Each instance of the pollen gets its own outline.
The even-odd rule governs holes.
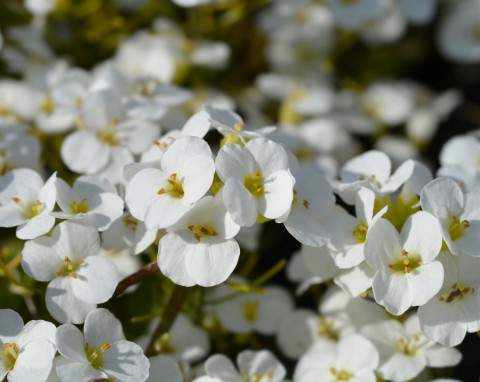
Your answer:
[[[357,240],[358,243],[364,243],[366,240],[366,236],[368,229],[368,227],[363,223],[359,223],[354,229],[352,235],[353,233],[353,237]]]
[[[402,249],[399,258],[393,263],[389,265],[389,268],[396,272],[403,273],[407,274],[411,272],[422,265],[423,261],[419,256],[410,254],[404,249]]]
[[[88,343],[86,343],[84,348],[85,354],[89,362],[94,369],[99,370],[103,370],[104,367],[103,354],[104,353],[110,350],[110,345],[106,343],[102,344],[99,348],[95,348]]]
[[[202,238],[206,237],[210,237],[217,236],[218,234],[216,230],[212,227],[208,225],[202,224],[199,224],[195,225],[191,225],[187,228],[191,231],[195,238],[197,242],[200,242]]]
[[[260,170],[257,169],[253,174],[249,175],[244,178],[244,185],[247,189],[255,198],[259,198],[265,195],[265,191],[263,175],[262,177]]]
[[[76,215],[77,214],[82,213],[86,213],[89,211],[89,207],[88,200],[85,198],[78,202],[72,201],[69,206],[72,213]]]
[[[174,198],[178,198],[179,199],[183,198],[184,194],[183,183],[182,181],[178,179],[177,173],[172,173],[167,181],[167,186],[158,190],[157,193],[159,195],[167,194]]]
[[[455,301],[461,301],[464,297],[468,295],[472,295],[475,293],[475,289],[471,287],[461,284],[454,283],[446,293],[440,294],[439,301],[447,303],[451,303]]]
[[[347,381],[351,379],[353,375],[350,371],[346,369],[338,370],[334,367],[330,367],[330,372],[334,378],[334,381]]]
[[[470,228],[470,222],[467,220],[461,220],[457,217],[455,216],[451,216],[450,218],[449,233],[452,240],[453,241],[455,241],[460,238],[464,236],[464,232],[469,226]]]
[[[4,366],[7,371],[11,371],[14,367],[17,359],[20,352],[20,350],[19,346],[15,343],[4,343],[2,347],[2,353],[3,357],[0,358],[3,362]]]
[[[57,277],[68,277],[77,278],[78,276],[78,270],[83,263],[83,259],[74,262],[67,256],[65,256],[63,260],[64,262],[59,270],[56,274]]]

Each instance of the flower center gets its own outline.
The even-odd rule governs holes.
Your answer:
[[[418,346],[420,341],[420,337],[418,335],[414,335],[410,341],[407,341],[404,337],[400,337],[397,341],[396,346],[396,350],[400,353],[409,356],[415,356],[417,353]]]
[[[450,290],[440,295],[439,299],[441,302],[450,303],[454,301],[461,301],[466,295],[475,293],[475,289],[461,284],[454,283],[450,288]]]
[[[131,216],[130,215],[126,215],[122,220],[125,226],[131,229],[131,230],[135,230],[138,224],[138,221]]]
[[[246,321],[251,323],[257,321],[258,317],[258,313],[259,303],[258,301],[245,301],[243,304],[242,309],[243,315]]]
[[[389,265],[389,268],[396,272],[405,273],[405,274],[409,273],[413,270],[421,266],[423,261],[420,257],[415,255],[410,255],[404,248],[401,252],[401,257],[395,262]]]
[[[88,202],[86,198],[85,198],[78,202],[76,202],[74,201],[69,204],[70,208],[73,214],[86,213],[89,211],[89,206]]]
[[[254,197],[258,198],[262,197],[265,193],[264,182],[263,178],[260,172],[261,171],[257,169],[253,174],[249,175],[244,178],[244,185],[247,189]]]
[[[246,371],[242,372],[242,382],[263,382],[267,380],[271,380],[274,376],[274,372],[273,371],[269,371],[265,374],[255,373],[252,375],[250,377]]]
[[[54,111],[56,106],[55,103],[50,95],[48,95],[44,98],[43,102],[40,107],[41,112],[45,114],[49,114],[53,112]]]
[[[4,352],[0,353],[4,366],[7,371],[12,371],[15,365],[17,359],[20,352],[20,349],[16,343],[4,343],[3,346],[3,351]]]
[[[22,203],[21,199],[17,197],[15,197],[11,200],[18,205],[23,209],[23,215],[25,219],[29,220],[38,215],[45,209],[45,204],[43,203],[38,200],[34,203],[28,203],[26,204]]]
[[[337,370],[335,367],[331,367],[333,368],[330,368],[330,372],[333,376],[335,381],[347,381],[351,379],[353,375],[348,369]]]
[[[197,242],[200,242],[203,237],[208,237],[217,236],[218,234],[214,228],[208,225],[202,224],[196,224],[198,225],[194,225],[188,226],[188,228],[193,234]]]
[[[297,196],[298,194],[299,193],[295,190],[293,190],[294,195],[292,203],[292,206],[295,206],[299,200]],[[302,199],[302,204],[305,209],[308,209],[310,205],[310,202],[308,200],[304,199]]]
[[[471,31],[471,35],[474,41],[480,43],[480,25],[477,25],[473,27]]]
[[[317,334],[321,337],[327,337],[332,340],[334,341],[338,341],[339,339],[339,335],[338,330],[336,330],[334,326],[335,326],[333,321],[328,319],[324,317],[320,317],[318,318],[319,324]]]
[[[366,240],[366,236],[368,228],[365,223],[358,223],[360,224],[356,225],[353,231],[353,235],[355,239],[356,239],[358,243],[364,243]]]
[[[166,188],[161,188],[157,193],[158,195],[167,194],[174,198],[179,198],[179,199],[183,198],[184,194],[184,192],[183,185],[181,181],[177,179],[177,175],[176,173],[172,173],[167,181],[168,184],[167,184]]]
[[[106,343],[102,344],[98,349],[91,346],[90,344],[86,343],[84,349],[87,358],[92,367],[97,370],[101,370],[104,368],[104,364],[102,354],[106,352],[110,349],[110,345]]]
[[[116,146],[120,145],[121,141],[119,137],[118,130],[117,132],[116,126],[118,122],[117,120],[112,120],[110,125],[101,130],[97,131],[96,135],[99,140],[103,143],[110,146]]]
[[[468,220],[464,220],[460,221],[459,217],[453,216],[450,218],[449,233],[452,240],[453,241],[454,241],[464,236],[464,230],[470,226],[470,224]]]
[[[57,277],[68,277],[77,278],[77,272],[80,267],[83,263],[83,259],[73,262],[68,258],[70,257],[65,256],[64,259],[64,263],[56,274]]]

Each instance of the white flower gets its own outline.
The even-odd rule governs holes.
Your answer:
[[[157,260],[161,271],[175,283],[184,286],[192,286],[197,284],[203,286],[212,286],[220,284],[228,278],[233,271],[238,261],[240,250],[238,243],[232,238],[238,233],[240,227],[233,222],[222,201],[220,191],[215,198],[207,196],[203,198],[175,224],[168,228],[169,232],[160,240]]]
[[[98,255],[100,244],[99,235],[95,228],[76,224],[71,222],[62,222],[54,230],[51,237],[42,237],[26,242],[22,254],[21,262],[23,270],[34,279],[45,282],[50,281],[45,294],[47,308],[49,312],[57,321],[62,322],[83,323],[88,313],[96,308],[96,304],[106,302],[113,294],[119,280],[119,276],[116,267],[110,259]]]
[[[197,362],[205,357],[210,352],[210,339],[207,333],[200,327],[193,323],[189,317],[183,314],[179,314],[168,332],[158,339],[156,343],[159,347],[161,353],[168,354],[169,357],[184,365]],[[145,336],[140,338],[137,342],[145,349],[146,349],[155,329],[159,324],[159,319],[151,320],[149,333]]]
[[[63,212],[53,212],[53,216],[61,219],[72,220],[79,224],[95,227],[98,231],[105,231],[112,223],[116,219],[122,215],[124,206],[123,200],[118,196],[114,187],[106,181],[94,176],[85,175],[77,178],[72,188],[64,181],[58,178],[56,182],[57,194],[57,202]]]
[[[388,220],[380,219],[370,228],[365,245],[365,257],[369,266],[376,270],[372,286],[375,299],[379,304],[384,306],[390,313],[397,315],[403,314],[410,306],[421,306],[428,302],[440,289],[443,282],[444,273],[442,264],[434,260],[440,251],[442,243],[440,231],[434,217],[428,213],[421,211],[409,217],[402,228],[400,235]]]
[[[122,250],[127,249],[132,256],[143,252],[153,243],[157,235],[157,230],[149,230],[146,228],[144,223],[136,219],[130,213],[124,213],[123,215],[112,223],[109,228],[102,233],[102,247],[109,249]]]
[[[146,380],[146,382],[183,382],[183,377],[178,364],[172,359],[168,357],[164,356],[155,356],[149,358],[150,367],[149,372],[149,376]]]
[[[0,346],[2,350],[0,353],[0,378],[2,381],[6,377],[9,382],[19,382],[32,381],[45,382],[51,369],[56,351],[55,346],[55,334],[56,328],[52,323],[41,320],[28,322],[25,326],[21,317],[15,311],[8,309],[2,309],[0,312]]]
[[[335,349],[338,340],[344,336],[353,333],[354,329],[350,324],[345,315],[320,315],[312,311],[304,309],[299,309],[291,312],[284,316],[281,320],[276,339],[279,347],[286,356],[292,359],[298,359],[310,349]]]
[[[257,131],[249,131],[244,129],[244,121],[238,114],[231,110],[217,108],[210,105],[204,105],[204,109],[212,126],[216,128],[224,137],[221,143],[234,144],[245,144],[248,139],[259,138],[272,132],[277,128],[273,127],[266,127]]]
[[[438,294],[426,304],[420,307],[418,311],[422,332],[429,338],[446,346],[456,346],[462,342],[467,332],[475,332],[480,330],[480,278],[478,274],[480,259],[464,255],[454,256],[447,252],[442,252],[438,259],[442,262],[445,272],[444,282]]]
[[[0,176],[2,176],[13,169],[22,168],[30,168],[35,169],[39,168],[41,147],[39,141],[34,137],[22,135],[15,136],[10,139],[5,139],[5,133],[1,140],[0,138]]]
[[[123,180],[123,166],[133,162],[133,154],[140,154],[148,148],[152,141],[158,137],[159,131],[158,127],[148,122],[140,120],[125,120],[123,107],[120,99],[110,88],[90,93],[84,102],[81,114],[84,128],[69,135],[64,141],[61,148],[61,156],[67,167],[73,171],[84,174],[98,174],[116,184]]]
[[[365,335],[381,350],[380,355],[380,365],[378,370],[379,374],[383,379],[400,382],[409,381],[416,377],[426,367],[446,367],[453,366],[459,363],[461,359],[461,353],[455,349],[446,348],[429,340],[421,333],[417,315],[412,315],[402,324],[395,320],[390,320],[375,324],[366,326],[362,332]]]
[[[429,212],[437,218],[440,226],[443,239],[452,253],[456,255],[464,254],[472,256],[480,256],[479,240],[480,234],[480,193],[477,191],[472,191],[465,194],[457,183],[449,178],[438,178],[429,183],[423,188],[420,198],[422,209]]]
[[[62,357],[57,360],[56,365],[57,373],[62,382],[68,382],[72,381],[83,382],[99,379],[110,379],[121,382],[144,382],[149,376],[149,361],[139,346],[132,342],[126,341],[120,321],[105,309],[97,309],[88,314],[84,327],[84,335],[74,326],[70,324],[61,325],[57,330],[56,341],[58,350]]]
[[[19,169],[9,172],[0,179],[0,227],[13,227],[17,226],[16,234],[19,239],[32,239],[48,232],[53,226],[55,222],[55,218],[50,214],[55,205],[57,193],[55,188],[56,174],[54,174],[44,183],[42,179],[38,173],[29,169]]]
[[[266,286],[263,293],[243,293],[237,297],[214,305],[213,309],[224,328],[234,333],[247,333],[254,331],[267,335],[272,335],[276,333],[280,324],[278,317],[282,317],[292,310],[293,304],[291,296],[285,289],[274,286]],[[213,300],[220,299],[234,292],[226,285],[222,284],[213,291],[209,298]],[[245,281],[236,277],[229,280],[236,283],[244,284]]]
[[[295,172],[295,182],[293,202],[289,211],[285,216],[277,219],[277,222],[283,222],[287,231],[301,243],[307,245],[319,247],[328,243],[330,239],[328,231],[320,219],[329,213],[335,204],[335,198],[330,185],[323,175],[315,171],[306,169],[300,169]]]
[[[478,63],[480,59],[480,1],[476,0],[469,0],[452,4],[453,9],[447,13],[447,15],[440,26],[438,37],[438,44],[443,54],[448,58],[457,62],[468,64]]]
[[[237,358],[237,363],[239,371],[237,371],[234,365],[226,356],[219,354],[211,356],[205,363],[205,370],[208,377],[201,377],[194,380],[194,382],[242,382],[246,381],[265,382],[281,382],[286,375],[286,371],[283,365],[277,360],[273,354],[266,350],[256,352],[247,350],[239,354]]]
[[[262,138],[257,138],[249,141],[244,147],[234,144],[229,144],[222,147],[217,156],[216,161],[217,172],[220,178],[225,183],[223,190],[224,200],[228,210],[234,221],[241,226],[253,226],[259,214],[269,219],[276,219],[283,215],[290,209],[293,199],[293,192],[294,180],[289,170],[289,158],[282,146]]]
[[[378,352],[371,342],[359,335],[353,334],[341,339],[336,349],[329,349],[307,352],[298,363],[295,371],[294,378],[296,382],[319,382],[349,381],[376,382],[376,377],[374,371],[377,367],[379,362],[379,357]]]
[[[353,204],[356,193],[362,187],[366,187],[372,189],[380,197],[387,195],[399,189],[411,176],[415,167],[415,162],[412,160],[407,160],[391,175],[391,162],[387,155],[379,151],[372,150],[364,153],[348,161],[342,168],[340,172],[341,183],[337,186],[339,194],[346,203]]]
[[[331,241],[328,246],[334,254],[335,262],[336,266],[342,269],[351,268],[360,264],[364,261],[365,257],[364,252],[365,241],[370,227],[374,225],[376,221],[384,215],[387,210],[387,206],[374,215],[375,193],[367,188],[361,188],[357,193],[355,197],[355,206],[356,218],[348,214],[344,209],[339,206],[335,206],[330,214],[323,218],[331,236]]]
[[[147,120],[157,120],[163,117],[170,108],[177,106],[189,100],[192,96],[191,92],[173,85],[163,84],[153,78],[141,78],[135,83],[134,88],[135,93],[126,105],[127,111],[127,115],[132,118],[137,118]]]
[[[165,228],[174,224],[193,207],[198,200],[208,191],[212,183],[215,170],[210,148],[206,142],[199,138],[186,136],[177,139],[167,148],[160,161],[160,169],[155,168],[143,169],[133,176],[126,189],[126,202],[132,215],[145,223],[148,229]]]
[[[389,3],[385,0],[353,0],[349,1],[337,0],[328,0],[327,4],[339,25],[343,28],[351,30],[360,30],[364,27],[371,21],[382,16],[388,8]]]

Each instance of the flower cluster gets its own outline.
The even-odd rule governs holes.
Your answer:
[[[438,170],[428,149],[434,146],[438,130],[464,100],[462,92],[448,87],[438,90],[411,80],[381,75],[357,82],[341,73],[342,55],[354,43],[373,48],[398,42],[408,30],[427,26],[442,12],[436,24],[438,49],[450,60],[466,63],[480,62],[480,1],[472,0],[440,5],[441,0],[313,0],[254,2],[243,0],[175,0],[161,4],[146,0],[108,0],[105,5],[89,0],[82,5],[54,0],[25,0],[21,11],[28,11],[28,24],[2,28],[0,39],[0,70],[8,71],[10,78],[0,80],[0,379],[12,382],[89,382],[103,380],[125,382],[400,382],[445,381],[464,356],[457,348],[469,333],[480,332],[480,141],[477,134],[449,134],[439,152]],[[90,66],[74,55],[65,60],[54,32],[62,30],[61,15],[85,22],[92,47],[105,28],[105,40],[119,28],[123,39]],[[241,74],[233,89],[221,85],[246,45],[237,25],[252,27],[259,36],[265,54],[262,63],[251,62],[255,73]],[[99,9],[120,14],[116,20],[97,15]],[[170,9],[181,13],[180,19],[163,17]],[[162,16],[145,25],[151,11]],[[205,22],[205,33],[195,36],[197,27]],[[225,36],[218,32],[227,24]]]

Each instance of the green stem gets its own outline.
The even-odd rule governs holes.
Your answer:
[[[147,356],[151,356],[160,353],[161,349],[161,345],[158,340],[168,332],[175,321],[183,306],[187,298],[190,288],[185,287],[178,285],[176,285],[164,310],[159,324],[153,334],[150,342],[145,353]]]

